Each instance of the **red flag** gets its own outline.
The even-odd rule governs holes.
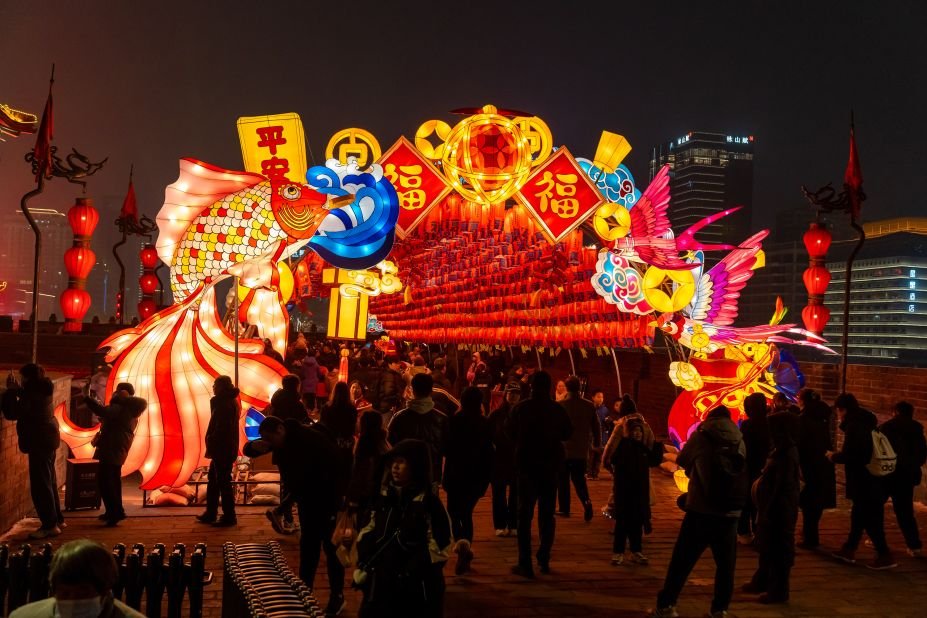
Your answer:
[[[859,218],[861,206],[862,185],[863,181],[860,162],[855,137],[855,128],[851,119],[850,134],[849,157],[845,173],[844,184],[849,197],[851,208],[851,215],[854,220]]]
[[[53,101],[51,87],[53,80],[50,84],[48,97],[42,117],[41,122],[33,152],[34,159],[37,165],[36,182],[38,182],[41,176],[48,173],[52,168],[52,163],[51,142],[53,139],[54,124],[53,119]]]
[[[130,221],[138,221],[138,211],[136,195],[132,181],[130,176],[130,180],[127,192],[120,212],[119,219]]]

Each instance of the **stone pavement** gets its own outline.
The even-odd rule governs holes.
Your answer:
[[[654,533],[644,540],[644,551],[651,559],[650,566],[610,566],[611,547],[610,522],[598,514],[599,506],[605,501],[611,484],[606,471],[598,481],[589,481],[598,516],[590,523],[583,522],[580,511],[568,519],[558,519],[551,574],[530,582],[511,575],[508,570],[515,562],[515,538],[496,538],[492,532],[488,496],[477,505],[475,556],[472,573],[461,577],[453,576],[453,558],[447,569],[446,616],[473,618],[528,616],[624,617],[644,615],[661,585],[682,515],[674,504],[678,493],[671,479],[656,471],[653,475],[658,501],[654,509]],[[904,554],[902,541],[889,506],[886,513],[889,541],[898,554],[898,569],[876,572],[835,562],[825,554],[799,550],[792,576],[792,602],[786,606],[764,607],[751,602],[752,596],[736,593],[731,609],[734,616],[765,618],[785,616],[877,616],[891,617],[924,616],[927,596],[927,559],[913,559]],[[116,528],[104,528],[96,519],[96,510],[67,514],[69,525],[53,545],[87,536],[110,546],[115,543],[164,543],[209,544],[207,569],[213,570],[217,579],[205,593],[206,616],[221,616],[221,544],[227,540],[240,543],[280,539],[293,569],[297,571],[298,543],[296,537],[277,537],[263,515],[263,508],[249,507],[240,510],[238,528],[215,529],[194,522],[195,508],[140,508],[137,490],[127,484],[126,493],[130,517]],[[713,564],[707,551],[683,592],[679,608],[681,616],[703,616],[711,599]],[[842,502],[836,511],[826,513],[822,523],[823,542],[828,551],[840,547],[848,525],[847,505]],[[756,554],[751,549],[739,548],[736,586],[747,581],[756,565]],[[319,601],[324,604],[328,596],[323,560],[317,583]],[[348,591],[349,609],[343,616],[356,616],[360,594]],[[922,532],[927,534],[927,512],[921,510],[918,515]],[[858,557],[866,560],[873,552],[862,546]]]

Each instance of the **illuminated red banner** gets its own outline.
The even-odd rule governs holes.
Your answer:
[[[420,223],[433,207],[445,197],[451,188],[442,175],[415,148],[406,138],[400,137],[398,141],[383,155],[379,161],[383,168],[384,176],[391,182],[398,194],[400,209],[395,232],[399,238],[404,238]]]

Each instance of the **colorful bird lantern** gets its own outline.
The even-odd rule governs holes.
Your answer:
[[[85,290],[86,280],[96,260],[95,254],[90,248],[90,238],[99,220],[99,216],[90,199],[80,197],[69,210],[67,216],[74,235],[73,246],[66,251],[64,257],[65,266],[69,276],[68,287],[62,294],[59,301],[65,319],[64,332],[80,332],[82,328],[82,321],[90,306],[91,300],[89,293]]]
[[[823,304],[824,295],[831,279],[831,275],[823,263],[832,239],[830,232],[817,222],[812,222],[803,236],[803,242],[809,254],[809,266],[803,274],[803,280],[807,291],[809,295],[808,304],[802,312],[802,318],[806,329],[818,335],[822,334],[830,316],[830,312]]]
[[[147,319],[151,315],[157,310],[157,306],[153,299],[153,295],[157,289],[160,283],[158,278],[154,273],[158,258],[157,251],[154,246],[147,244],[141,249],[140,256],[143,269],[143,273],[139,279],[139,283],[142,297],[137,306],[138,315],[141,320]]]

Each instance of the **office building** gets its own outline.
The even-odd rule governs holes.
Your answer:
[[[755,138],[751,135],[738,135],[701,131],[693,131],[652,148],[649,170],[651,181],[663,165],[669,165],[672,169],[669,215],[674,231],[677,235],[702,219],[735,206],[742,206],[741,210],[710,225],[699,232],[697,237],[705,244],[724,243],[736,245],[750,235],[753,185],[753,158]],[[718,254],[710,254],[707,258],[710,263],[721,259]]]

